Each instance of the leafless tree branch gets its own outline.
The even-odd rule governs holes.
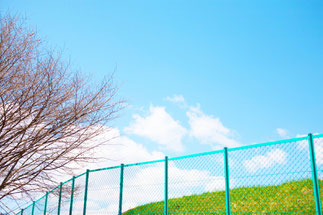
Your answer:
[[[102,133],[102,128],[115,118],[117,113],[123,107],[123,101],[116,100],[117,89],[114,85],[112,76],[103,82],[100,86],[93,88],[79,73],[71,73],[69,65],[63,61],[61,56],[52,51],[42,50],[41,41],[34,32],[28,29],[15,17],[5,16],[0,23],[0,127],[0,200],[6,197],[17,198],[17,196],[28,196],[35,191],[42,192],[50,190],[58,183],[52,175],[64,172],[70,173],[72,162],[80,163],[89,161],[92,157],[87,153],[102,143],[89,144],[89,140]]]

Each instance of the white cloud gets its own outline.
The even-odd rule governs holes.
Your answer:
[[[232,138],[232,131],[223,125],[219,118],[215,118],[211,115],[207,115],[200,110],[199,104],[197,107],[190,107],[190,110],[186,113],[189,119],[190,131],[190,135],[196,138],[203,144],[207,144],[211,145],[213,149],[218,149],[225,146],[230,147],[236,147],[241,145],[237,141]]]
[[[248,171],[254,173],[258,170],[262,169],[269,168],[277,164],[281,165],[285,163],[286,163],[287,156],[288,154],[284,151],[280,149],[276,149],[266,153],[265,155],[259,155],[254,157],[249,160],[244,161],[243,165],[247,170]]]
[[[106,142],[106,143],[91,151],[92,155],[99,158],[103,158],[101,162],[89,163],[86,164],[86,169],[93,169],[119,165],[123,163],[127,164],[132,163],[147,161],[162,159],[165,157],[165,154],[159,151],[153,150],[155,151],[150,152],[141,144],[137,143],[128,137],[120,135],[120,131],[115,128],[110,128],[106,127],[102,134],[94,138],[89,144],[94,144],[100,142]],[[85,171],[85,166],[84,168],[80,167],[78,173],[81,173]]]
[[[99,155],[109,159],[111,163],[118,164],[122,162],[125,163],[130,163],[146,161],[161,159],[165,157],[165,156],[162,152],[156,151],[148,152],[148,150],[141,144],[137,143],[128,137],[126,136],[121,136],[119,135],[119,131],[118,129],[114,129],[113,131],[117,137],[115,139],[111,140],[109,145],[108,145],[104,148],[100,148],[96,151]]]
[[[288,137],[287,133],[289,132],[285,129],[281,128],[277,128],[276,130],[279,136],[283,138],[287,138]]]
[[[184,99],[183,95],[174,95],[171,97],[167,96],[166,99],[166,100],[171,102],[174,103],[185,103],[185,99]]]
[[[166,112],[165,107],[150,106],[150,112],[148,116],[144,117],[137,114],[133,115],[135,121],[125,128],[125,133],[133,134],[147,138],[157,143],[166,147],[167,149],[178,152],[185,151],[182,142],[182,138],[187,134],[187,130],[183,127],[182,127],[178,121],[176,121]]]

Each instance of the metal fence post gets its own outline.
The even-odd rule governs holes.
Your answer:
[[[60,183],[59,194],[58,205],[57,214],[60,215],[61,201],[62,189],[63,183],[62,182]]]
[[[88,189],[89,173],[89,168],[86,172],[85,184],[84,199],[83,211],[83,215],[86,215],[87,197]]]
[[[35,203],[35,201],[33,201],[32,208],[32,215],[34,215]]]
[[[319,185],[318,180],[316,163],[315,158],[315,153],[313,137],[311,133],[309,135],[308,133],[309,139],[309,149],[311,161],[312,174],[312,178],[314,191],[315,203],[317,215],[322,215],[321,201],[320,200]]]
[[[230,201],[230,194],[229,177],[229,169],[228,152],[228,148],[226,147],[224,147],[224,162],[225,178],[225,187],[226,203],[226,214],[229,215],[231,214]]]
[[[46,192],[45,201],[44,209],[44,213],[42,214],[46,215],[47,211],[47,206],[48,198],[48,194],[50,193]]]
[[[74,192],[75,182],[75,176],[73,176],[72,181],[71,193],[70,202],[69,215],[72,215],[73,205]]]
[[[168,158],[169,157],[165,156],[165,193],[164,208],[164,215],[168,215]]]
[[[24,209],[22,209],[20,214],[23,215]]]
[[[122,210],[123,196],[123,187],[124,171],[124,164],[121,164],[120,169],[120,182],[119,197],[119,210],[118,214],[120,215],[122,214]]]

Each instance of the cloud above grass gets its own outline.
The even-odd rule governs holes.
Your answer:
[[[190,107],[186,114],[189,120],[190,129],[189,132],[190,136],[194,137],[202,144],[206,144],[210,145],[213,149],[217,149],[225,147],[236,147],[240,146],[240,143],[234,139],[234,135],[232,131],[228,128],[224,126],[220,119],[211,115],[208,115],[201,111],[200,104],[194,107]]]
[[[151,105],[149,109],[149,114],[146,116],[141,116],[138,114],[133,115],[134,121],[127,127],[123,130],[128,134],[132,134],[146,138],[151,140],[171,151],[178,152],[184,152],[184,147],[182,143],[182,139],[187,133],[187,129],[182,126],[179,121],[174,120],[170,114],[166,112],[165,107]]]
[[[124,135],[121,135],[119,129],[103,126],[102,133],[89,141],[85,144],[91,145],[95,145],[99,143],[104,143],[88,152],[90,157],[97,158],[95,162],[79,163],[71,163],[69,166],[75,170],[69,175],[56,175],[58,181],[64,181],[72,177],[72,174],[77,175],[82,173],[86,171],[86,169],[93,169],[102,168],[121,165],[119,164],[123,163],[125,164],[134,163],[154,160],[163,159],[166,155],[160,151],[156,150],[149,150],[142,144],[136,142],[129,137]]]
[[[288,138],[288,131],[285,129],[281,128],[277,128],[276,131],[278,135],[282,138]]]
[[[177,94],[173,95],[172,97],[168,96],[165,98],[166,100],[171,102],[174,103],[184,103],[185,101],[184,96],[182,95],[175,95]]]

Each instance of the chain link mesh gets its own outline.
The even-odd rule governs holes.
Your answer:
[[[26,215],[31,215],[32,213],[32,205],[29,205],[28,207],[24,209],[23,214]]]
[[[277,213],[281,214],[290,213],[298,213],[315,214],[315,205],[313,195],[312,177],[311,166],[308,150],[303,150],[303,148],[309,149],[307,141],[300,141],[281,144],[271,145],[241,150],[229,152],[230,178],[231,209],[232,213]]]
[[[45,196],[44,196],[36,202],[35,203],[34,211],[34,215],[43,215],[44,208],[45,204]]]
[[[85,186],[85,178],[86,178],[85,174],[75,179],[74,194],[73,203],[72,207],[73,215],[82,215],[83,213],[84,196]]]
[[[118,214],[119,202],[119,197],[120,175],[120,167],[115,169],[104,170],[102,171],[90,172],[89,179],[88,191],[87,206],[87,215],[102,215],[104,214],[109,215],[114,215]]]
[[[323,138],[315,138],[314,141],[315,154],[317,167],[317,171],[319,182],[320,197],[322,210],[323,210]]]
[[[224,157],[223,153],[217,153],[215,154],[179,159],[169,161],[169,214],[225,214],[225,193],[224,164]]]
[[[164,187],[165,183],[164,179],[165,167],[165,162],[159,162],[157,163],[153,163],[134,166],[124,166],[123,197],[123,203],[122,208],[125,215],[138,214],[146,215],[147,214],[160,214],[160,215],[164,213]]]
[[[57,215],[58,202],[59,188],[54,189],[51,193],[50,192],[48,196],[47,207],[47,214],[50,215]]]
[[[71,191],[72,185],[72,181],[70,181],[62,185],[61,201],[60,210],[60,215],[68,215],[69,213],[70,203]]]
[[[228,150],[228,156],[231,210],[231,214],[316,214],[312,176],[312,171],[308,139],[300,141],[270,144],[253,147]],[[224,163],[224,151],[168,159],[168,214],[176,215],[219,214],[226,214],[226,201]],[[159,215],[164,214],[165,206],[165,161],[145,163],[135,165],[124,165],[122,211],[124,215]],[[89,178],[86,215],[107,215],[118,214],[119,208],[120,182],[121,173],[120,167],[97,171],[90,171]],[[73,207],[73,215],[82,215],[84,206],[85,174],[75,179]],[[323,199],[323,137],[314,139],[314,144],[321,199]],[[72,180],[63,185],[60,215],[69,214]],[[57,214],[59,187],[48,195],[47,214]],[[45,197],[35,202],[34,215],[43,214]],[[32,204],[22,214],[27,215],[32,215]]]

